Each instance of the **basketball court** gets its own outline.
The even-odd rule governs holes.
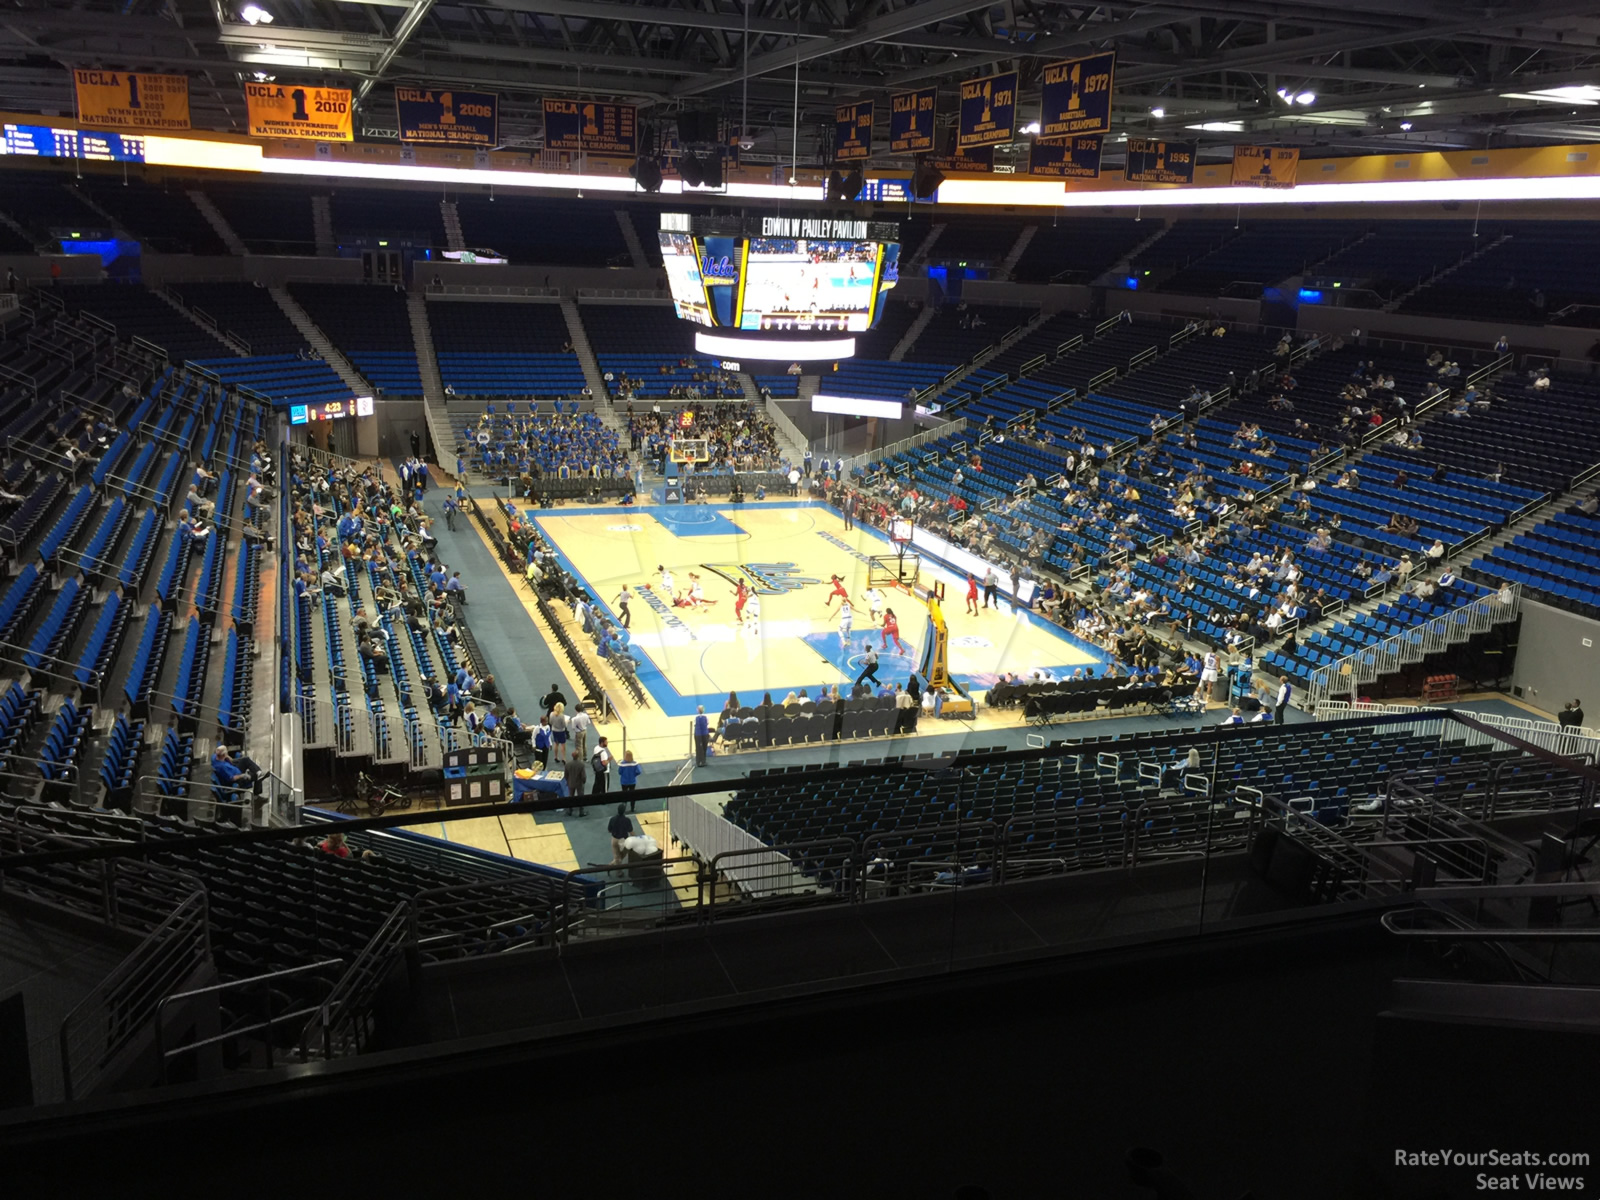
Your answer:
[[[1002,672],[1070,672],[1079,667],[1102,668],[1110,656],[1035,614],[1006,603],[971,617],[965,611],[966,577],[914,553],[900,560],[888,538],[872,528],[846,529],[842,516],[819,501],[779,501],[760,504],[577,508],[527,511],[561,561],[615,620],[622,586],[630,588],[632,647],[642,663],[638,676],[663,716],[690,716],[700,704],[715,714],[733,690],[745,705],[834,684],[846,691],[862,672],[867,640],[879,650],[878,678],[892,684],[921,669],[931,633],[926,589],[939,582],[944,584],[950,676],[965,689],[986,690]],[[873,618],[865,593],[875,584],[899,625],[898,645]],[[736,594],[741,580],[759,606],[759,619],[735,618]],[[854,610],[847,641],[841,634],[841,606],[832,577],[838,575]],[[921,581],[915,596],[893,583],[898,568]],[[681,605],[698,583],[701,604]],[[671,596],[665,590],[662,567],[672,586]]]

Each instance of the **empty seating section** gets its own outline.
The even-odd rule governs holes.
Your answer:
[[[622,378],[628,378],[631,395],[646,399],[667,397],[676,389],[697,388],[703,396],[735,398],[743,396],[743,389],[732,376],[723,376],[717,359],[695,353],[689,325],[678,319],[670,307],[655,305],[585,304],[579,310],[588,340],[603,375],[614,377],[607,385],[613,397],[622,393]],[[716,379],[705,378],[715,372]]]
[[[603,265],[632,266],[632,259],[611,209],[578,201],[537,199],[505,192],[492,196],[477,195],[457,197],[457,211],[466,246],[475,249],[491,249],[517,263],[560,265]]]
[[[820,394],[902,401],[939,384],[952,369],[948,364],[912,362],[877,361],[852,358],[840,362],[836,371],[822,375],[818,388]]]
[[[297,283],[288,286],[291,295],[365,378],[373,383],[381,393],[396,396],[422,395],[422,386],[405,294],[389,286]]]
[[[435,300],[428,303],[428,315],[442,382],[457,395],[506,395],[552,397],[580,393],[585,384],[582,368],[575,353],[564,349],[570,338],[560,307],[554,304]]]
[[[351,399],[355,395],[331,365],[321,360],[307,360],[288,354],[221,359],[215,358],[196,360],[198,364],[214,375],[223,383],[246,388],[281,404],[314,403]]]
[[[1173,340],[1171,352],[1150,360],[1128,375],[1098,389],[1111,398],[1135,400],[1165,408],[1173,407],[1195,392],[1218,394],[1244,380],[1252,369],[1268,363],[1277,338],[1271,333],[1231,333],[1219,338],[1196,331],[1192,335],[1178,334]]]
[[[311,255],[315,253],[315,236],[311,200],[315,190],[292,185],[276,184],[270,189],[247,183],[224,183],[208,177],[201,189],[252,253],[278,255]]]
[[[360,239],[372,240],[409,241],[414,245],[428,247],[445,247],[446,238],[439,196],[435,192],[394,189],[340,187],[328,196],[335,237],[341,241]]]
[[[1125,259],[1140,243],[1154,235],[1158,227],[1155,221],[1140,221],[1133,218],[1105,218],[1083,219],[1064,217],[1051,222],[1042,222],[1013,269],[1011,278],[1026,283],[1090,283]]]
[[[1600,520],[1575,506],[1541,523],[1470,563],[1474,576],[1488,580],[1507,580],[1521,584],[1525,594],[1591,618],[1600,618]]]
[[[800,379],[798,375],[783,373],[781,374],[758,374],[751,376],[758,390],[763,390],[775,399],[798,398]]]
[[[1183,734],[1140,734],[1064,746],[1059,757],[969,766],[943,777],[905,769],[838,781],[825,772],[794,771],[777,786],[739,790],[723,809],[726,817],[770,846],[791,848],[790,859],[821,886],[831,886],[857,852],[866,865],[867,887],[946,881],[990,865],[1002,849],[1009,872],[1061,872],[1124,866],[1137,857],[1203,854],[1205,846],[1243,849],[1249,808],[1237,801],[1257,791],[1330,827],[1349,825],[1359,837],[1366,816],[1357,806],[1383,796],[1391,779],[1432,773],[1452,803],[1470,812],[1483,810],[1495,770],[1510,767],[1518,796],[1531,796],[1553,779],[1517,751],[1358,722],[1331,726],[1227,732],[1216,743],[1216,798],[1180,789],[1188,741]]]
[[[1020,236],[1025,224],[1015,218],[963,216],[946,218],[945,230],[930,252],[930,261],[940,263],[997,266],[1003,261]]]
[[[1220,219],[1180,219],[1170,223],[1161,235],[1133,256],[1130,263],[1131,272],[1143,290],[1159,290],[1164,280],[1176,271],[1212,252],[1239,234],[1238,222]]]
[[[37,753],[37,771],[44,782],[43,798],[52,800],[59,791],[51,785],[69,784],[76,780],[82,755],[90,733],[94,709],[65,700],[56,711],[44,740]]]
[[[876,325],[870,330],[857,335],[857,357],[887,361],[898,343],[909,330],[919,314],[920,306],[915,309],[909,304],[894,302],[892,292],[880,302],[881,314]]]
[[[1303,274],[1306,270],[1364,234],[1364,228],[1355,222],[1291,221],[1268,221],[1248,220],[1239,234],[1208,254],[1193,261],[1160,283],[1162,290],[1199,294],[1221,294],[1238,282],[1249,286],[1252,295],[1289,277]]]
[[[157,252],[224,256],[229,250],[194,205],[185,188],[175,183],[158,186],[131,174],[112,177],[86,173],[75,185],[99,207],[111,213],[123,230]]]
[[[16,252],[31,253],[35,247],[70,237],[73,232],[107,231],[105,218],[88,206],[69,186],[75,180],[66,172],[8,170],[4,178],[4,187],[0,191],[0,211],[25,228],[33,243],[20,246]]]
[[[211,318],[222,331],[235,335],[247,345],[254,356],[293,355],[309,348],[305,338],[280,308],[267,288],[245,283],[210,283],[184,282],[175,289],[188,307]]]
[[[1562,314],[1570,306],[1600,304],[1600,288],[1588,266],[1597,244],[1597,230],[1591,222],[1527,221],[1503,226],[1504,240],[1489,241],[1479,255],[1401,303],[1400,312],[1498,322],[1543,323]],[[1595,325],[1593,311],[1575,316],[1574,324]]]
[[[1499,528],[1539,498],[1538,494],[1511,485],[1468,477],[1432,482],[1427,467],[1397,452],[1369,454],[1356,465],[1360,482],[1359,489],[1319,488],[1311,497],[1312,512],[1322,521],[1333,512],[1341,517],[1340,534],[1389,547],[1395,553],[1416,553],[1438,539],[1452,553],[1464,543]],[[1408,537],[1385,532],[1383,528],[1396,513],[1419,521],[1418,534]]]
[[[904,356],[907,360],[965,363],[1034,318],[1035,310],[1013,306],[989,305],[947,305],[939,308]]]
[[[1450,268],[1475,251],[1488,246],[1498,235],[1498,230],[1470,221],[1379,221],[1366,236],[1354,241],[1317,267],[1313,275],[1320,281],[1340,281],[1344,288],[1366,288],[1386,300],[1412,288],[1442,270]]]
[[[61,285],[58,290],[71,312],[89,313],[113,325],[121,338],[141,337],[164,349],[173,361],[216,358],[232,353],[226,343],[210,334],[139,284],[114,284],[80,285]]]

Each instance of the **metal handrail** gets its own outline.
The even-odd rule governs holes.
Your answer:
[[[178,1001],[204,996],[219,996],[226,992],[251,988],[262,988],[268,998],[268,1012],[271,1006],[271,982],[307,974],[330,967],[344,967],[344,959],[334,958],[172,994],[164,998],[158,1005],[153,1019],[157,1047],[160,1083],[167,1084],[168,1061],[182,1054],[197,1052],[209,1046],[233,1041],[248,1035],[267,1031],[292,1020],[312,1016],[317,1010],[317,1006],[294,1009],[251,1025],[231,1028],[219,1034],[169,1049],[165,1045],[166,1035],[164,1017],[167,1006]],[[274,1048],[271,1038],[263,1038],[267,1053],[267,1067],[272,1068]]]
[[[411,928],[410,917],[410,900],[397,904],[349,966],[333,990],[318,1008],[315,1018],[308,1022],[301,1034],[300,1051],[303,1059],[308,1058],[312,1037],[319,1037],[322,1058],[331,1059],[353,1046],[357,1053],[364,1044],[366,1031],[356,1026],[389,965],[404,946]]]

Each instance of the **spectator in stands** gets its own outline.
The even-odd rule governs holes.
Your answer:
[[[261,792],[261,783],[266,774],[254,760],[244,756],[234,758],[227,744],[219,744],[213,752],[212,761],[213,779],[226,789],[233,789],[232,794],[237,797],[246,786],[258,797]]]
[[[1584,723],[1584,713],[1580,699],[1573,699],[1557,714],[1557,722],[1564,727],[1581,727]]]
[[[196,517],[201,518],[210,518],[215,512],[215,503],[201,496],[194,486],[190,486],[187,496],[187,501]]]
[[[1234,726],[1246,723],[1240,708],[1236,706],[1232,709],[1230,714],[1220,723],[1225,726]]]
[[[179,534],[197,542],[209,537],[213,531],[210,527],[205,526],[201,521],[192,517],[186,516],[179,521]]]

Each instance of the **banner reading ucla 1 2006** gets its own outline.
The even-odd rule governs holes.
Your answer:
[[[1299,150],[1295,148],[1274,148],[1239,145],[1234,148],[1232,179],[1233,185],[1278,188],[1292,188],[1296,185]]]
[[[497,126],[497,96],[493,93],[396,86],[394,90],[400,141],[492,148],[498,145]]]
[[[1098,135],[1048,141],[1041,139],[1031,144],[1028,175],[1050,177],[1097,179],[1100,171],[1102,140]]]
[[[897,154],[930,152],[934,147],[934,130],[937,90],[932,87],[915,91],[895,94],[891,98],[890,151]]]
[[[1195,144],[1175,143],[1144,139],[1129,139],[1126,149],[1125,181],[1170,184],[1192,184],[1196,149]]]
[[[1040,123],[1040,137],[1047,138],[1109,133],[1111,121],[1111,99],[1115,62],[1115,53],[1106,53],[1086,58],[1045,65],[1042,80],[1042,101]]]
[[[834,157],[837,162],[869,159],[871,155],[875,104],[869,101],[836,107],[836,123]]]
[[[349,89],[298,86],[286,84],[247,82],[245,88],[249,132],[252,136],[320,140],[353,141],[352,94]]]
[[[998,75],[966,81],[961,84],[961,103],[956,147],[964,149],[1008,143],[1014,135],[1018,73],[1014,71]]]
[[[187,76],[151,74],[91,69],[74,71],[78,119],[85,125],[141,131],[188,130],[191,126]]]
[[[543,103],[546,151],[581,152],[601,157],[635,158],[637,154],[637,110],[634,106],[609,103],[585,102],[546,98]]]

